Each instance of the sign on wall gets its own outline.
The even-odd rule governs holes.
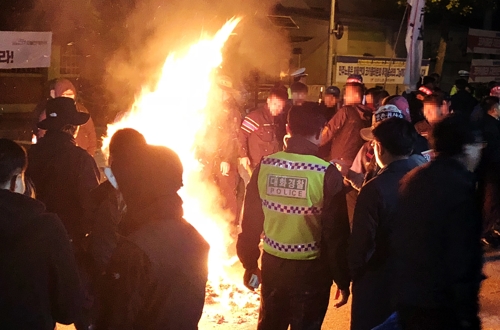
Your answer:
[[[51,59],[51,50],[52,32],[26,32],[4,31],[0,31],[0,69],[29,68],[49,67]]]
[[[366,84],[382,84],[385,82],[388,84],[404,84],[404,77],[405,73],[406,59],[399,58],[393,59],[382,57],[374,58],[376,57],[350,56],[336,56],[336,83],[346,83],[348,76],[352,74],[359,74],[363,76],[363,82]],[[422,60],[421,75],[424,76],[428,74],[430,61],[429,59]]]
[[[486,54],[495,54],[500,55],[500,31],[494,31],[475,29],[469,29],[467,48],[467,52],[471,53]]]
[[[482,59],[473,59],[471,65],[470,73],[469,78],[469,82],[483,83],[487,83],[491,81],[500,81],[500,60]]]

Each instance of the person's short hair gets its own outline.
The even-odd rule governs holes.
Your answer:
[[[425,95],[423,101],[424,105],[426,103],[430,103],[434,104],[438,106],[441,106],[445,100],[444,94],[441,92],[433,92],[433,93],[429,95]]]
[[[414,126],[406,120],[401,118],[395,117],[382,121],[374,128],[372,132],[375,140],[379,142],[382,146],[394,156],[407,156],[411,155],[415,143],[417,139],[417,133]]]
[[[490,81],[488,84],[488,90],[490,90],[495,87],[499,85],[500,85],[500,83],[496,81]]]
[[[288,100],[288,94],[286,90],[287,89],[279,88],[272,88],[269,93],[268,98],[276,97],[284,101]]]
[[[457,79],[455,82],[455,85],[458,90],[465,90],[468,84],[467,80],[466,80],[462,78],[461,79]]]
[[[435,72],[434,72],[429,75],[429,76],[433,78],[437,81],[439,81],[441,77],[439,73]]]
[[[373,88],[370,88],[366,90],[365,95],[371,95],[373,97],[380,89],[376,87],[371,87]]]
[[[308,93],[308,86],[303,83],[299,82],[294,82],[290,87],[292,93]]]
[[[321,109],[317,104],[313,103],[305,103],[304,105],[298,106],[293,106],[290,110],[288,114],[288,127],[292,135],[299,135],[305,137],[309,137],[315,135],[322,130],[325,125],[327,121]]]
[[[473,125],[467,117],[460,114],[450,114],[439,121],[434,125],[430,139],[430,143],[433,148],[439,155],[443,155],[449,157],[453,157],[461,154],[465,145],[477,142],[480,138],[478,131],[475,131]]]
[[[22,146],[11,140],[3,138],[0,138],[0,184],[4,185],[10,181],[14,176],[26,170],[27,164],[27,157],[26,152]]]
[[[494,105],[500,103],[500,98],[493,96],[488,96],[484,98],[481,103],[481,107],[483,111],[484,114],[487,114],[491,109]]]
[[[390,95],[388,92],[381,87],[373,87],[366,90],[365,95],[370,95],[372,98],[375,109],[376,108],[380,107],[382,104],[382,100]]]
[[[123,154],[137,147],[143,146],[147,144],[145,137],[140,133],[134,129],[130,128],[124,128],[126,129],[121,129],[115,132],[112,137],[109,144],[109,154],[115,157]]]
[[[422,85],[424,85],[424,86],[428,84],[434,84],[436,83],[436,79],[434,77],[430,76],[426,76],[423,78],[423,82]]]

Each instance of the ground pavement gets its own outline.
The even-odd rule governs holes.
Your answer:
[[[483,283],[480,295],[481,303],[481,316],[483,324],[483,330],[500,330],[500,251],[495,252],[486,254],[486,262],[484,268],[484,272],[487,278]],[[350,304],[338,309],[332,307],[335,303],[333,299],[334,294],[332,291],[332,299],[322,329],[349,330],[350,314]],[[209,330],[213,329],[222,330],[252,330],[256,329],[256,321],[251,321],[241,324],[214,324],[214,322],[200,322],[199,330]]]

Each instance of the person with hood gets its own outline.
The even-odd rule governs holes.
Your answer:
[[[350,165],[353,161],[364,142],[359,133],[360,129],[371,126],[372,110],[362,104],[364,93],[364,86],[357,83],[348,83],[345,88],[344,101],[344,106],[338,110],[338,111],[328,123],[322,133],[321,145],[325,145],[332,140],[332,146],[328,160],[336,159],[344,161]]]
[[[134,129],[129,128],[125,128],[114,133],[109,144],[109,151],[108,166],[104,170],[107,180],[94,189],[91,193],[95,208],[92,218],[92,232],[90,236],[90,249],[95,265],[98,278],[104,271],[118,242],[120,224],[126,211],[126,206],[122,195],[118,189],[115,179],[110,169],[113,159],[122,158],[128,154],[133,155],[138,148],[142,148],[147,145],[146,141],[143,135]]]
[[[33,112],[34,124],[34,134],[38,140],[44,136],[45,130],[38,128],[37,124],[46,118],[46,105],[48,100],[60,97],[67,97],[76,100],[77,96],[77,92],[75,87],[71,81],[67,79],[61,78],[55,80],[50,83],[50,98],[39,103]],[[92,156],[94,156],[97,148],[97,141],[94,123],[91,116],[88,121],[81,126],[75,139],[77,145],[84,149]],[[90,114],[83,104],[77,101],[76,105],[78,112]]]
[[[342,177],[335,167],[316,156],[322,130],[325,124],[324,116],[318,105],[306,105],[292,108],[288,118],[290,135],[284,151],[264,157],[254,172],[246,192],[241,232],[237,242],[237,254],[245,269],[243,284],[252,290],[261,284],[261,304],[257,330],[287,330],[290,324],[292,329],[320,330],[328,307],[332,280],[337,284],[342,299],[335,307],[346,305],[350,293],[349,288],[350,281],[347,264],[347,242],[349,231]],[[257,263],[261,253],[260,245],[262,232],[264,233],[261,271]]]
[[[398,200],[399,181],[411,170],[419,165],[410,158],[417,137],[417,133],[411,122],[396,116],[380,122],[370,133],[376,161],[381,169],[378,174],[361,188],[355,208],[351,235],[349,239],[348,259],[352,280],[351,330],[370,330],[385,321],[394,311],[391,306],[391,290],[392,274],[389,266],[391,239],[391,233]]]
[[[432,129],[431,143],[438,156],[429,163],[410,172],[402,179],[397,210],[392,233],[391,261],[394,266],[394,298],[399,316],[400,323],[402,330],[455,330],[462,329],[479,330],[481,326],[479,316],[479,291],[482,278],[482,249],[480,243],[482,227],[480,208],[476,192],[476,180],[474,172],[479,163],[484,145],[480,132],[474,130],[471,123],[465,118],[456,114],[452,114],[437,122]]]
[[[42,203],[23,194],[25,189],[24,174],[27,164],[26,151],[12,140],[0,139],[0,307],[0,327],[7,330],[30,329],[53,330],[57,323],[66,324],[75,323],[79,315],[81,303],[81,288],[76,265],[68,236],[59,218],[54,213],[47,213],[45,207]]]
[[[121,225],[122,234],[114,251],[106,271],[104,288],[101,294],[102,309],[95,329],[115,329],[126,330],[131,329],[158,330],[196,329],[202,314],[205,298],[205,290],[208,274],[208,259],[209,245],[193,226],[183,219],[182,200],[177,191],[182,187],[183,167],[177,154],[166,147],[154,146],[145,146],[132,153],[124,154],[120,157],[114,157],[111,164],[111,169],[119,189],[127,206],[127,211]]]

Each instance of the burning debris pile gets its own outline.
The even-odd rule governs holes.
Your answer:
[[[220,282],[217,287],[212,286],[215,283],[209,283],[207,287],[204,312],[202,317],[207,321],[219,324],[225,323],[236,324],[241,324],[255,321],[258,316],[258,311],[260,303],[260,296],[258,292],[253,292],[234,284]]]
[[[145,88],[130,110],[116,122],[108,126],[107,137],[103,142],[103,150],[106,155],[110,137],[118,130],[124,128],[134,128],[143,134],[149,144],[167,146],[178,154],[184,166],[184,186],[179,192],[184,202],[184,218],[195,227],[210,245],[209,264],[209,282],[207,286],[206,303],[203,319],[218,323],[243,323],[256,320],[258,313],[259,295],[246,289],[242,283],[243,269],[236,267],[237,261],[234,251],[234,239],[230,234],[230,223],[231,215],[220,207],[220,194],[215,184],[204,176],[197,154],[201,151],[209,154],[214,152],[204,138],[209,120],[214,117],[214,112],[221,111],[220,100],[214,87],[215,71],[222,63],[222,48],[241,19],[232,18],[213,37],[205,36],[191,46],[187,52],[182,54],[170,54],[165,62],[161,76],[154,88]],[[196,77],[197,87],[196,92],[185,86],[191,86],[194,77]]]

